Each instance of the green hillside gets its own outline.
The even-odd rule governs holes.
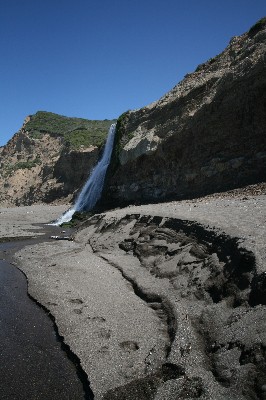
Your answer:
[[[115,120],[89,120],[81,118],[67,117],[52,113],[50,112],[40,111],[30,117],[30,121],[25,124],[25,128],[28,132],[30,137],[36,139],[41,138],[43,134],[47,133],[53,136],[60,136],[65,139],[65,144],[72,149],[78,149],[82,146],[87,147],[91,145],[96,146],[101,146],[105,141],[110,125],[116,122]]]

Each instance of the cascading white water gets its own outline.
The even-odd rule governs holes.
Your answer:
[[[115,124],[112,124],[109,130],[104,150],[103,155],[93,170],[84,186],[81,191],[74,205],[56,221],[53,225],[60,225],[65,222],[69,222],[72,218],[73,214],[77,211],[88,211],[92,209],[100,198],[103,189],[106,172],[111,159],[112,152],[114,141],[116,126]]]

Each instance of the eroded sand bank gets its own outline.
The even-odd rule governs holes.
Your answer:
[[[46,307],[54,315],[60,334],[78,357],[89,378],[96,399],[169,399],[173,398],[234,399],[264,398],[265,381],[264,354],[266,346],[265,307],[263,296],[256,298],[256,277],[262,278],[265,271],[265,241],[266,195],[241,198],[212,198],[195,201],[176,202],[127,208],[113,211],[95,217],[78,232],[74,242],[51,240],[25,248],[15,255],[18,264],[28,277],[30,294]],[[11,209],[1,209],[1,236],[11,237],[36,234],[36,228],[33,224],[49,222],[58,216],[65,208],[61,206],[34,206]],[[43,233],[38,227],[37,234]]]

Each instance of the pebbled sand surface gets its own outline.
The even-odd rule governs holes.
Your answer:
[[[112,238],[107,239],[105,251],[95,251],[91,246],[90,239],[94,236],[95,228],[88,227],[78,233],[74,242],[50,240],[41,226],[33,225],[47,223],[59,216],[68,207],[40,205],[36,206],[0,209],[0,237],[40,236],[44,233],[44,242],[26,247],[15,255],[16,262],[27,276],[29,285],[29,293],[49,310],[54,316],[60,333],[75,354],[79,357],[82,367],[87,373],[96,399],[133,399],[137,392],[135,387],[131,394],[131,381],[140,387],[141,379],[146,376],[155,376],[154,383],[158,380],[156,372],[165,361],[169,347],[169,338],[165,317],[134,292],[131,282],[135,282],[147,293],[157,293],[166,298],[172,290],[168,279],[157,280],[140,267],[139,261],[132,257],[125,257],[112,243]],[[266,252],[265,248],[266,228],[266,196],[262,194],[257,196],[241,196],[235,197],[215,196],[196,200],[139,206],[133,206],[106,212],[105,220],[120,219],[129,213],[195,221],[209,229],[225,233],[232,237],[238,237],[244,247],[254,252],[257,259],[257,265],[260,272],[266,271]],[[155,398],[153,393],[142,398],[171,399],[179,393],[175,381],[170,379],[161,385]],[[196,350],[187,362],[188,374],[200,376],[203,360]],[[249,399],[239,394],[229,398],[226,390],[216,391],[215,382],[206,393],[206,399]],[[176,363],[178,343],[174,341],[168,362]],[[117,387],[128,388],[128,396],[114,392]],[[197,340],[192,330],[180,324],[180,331],[188,329],[191,335],[190,340]],[[180,306],[179,312],[184,316],[187,311]],[[206,381],[211,379],[206,371]],[[192,306],[184,303],[187,309]],[[97,248],[97,236],[94,243]],[[266,334],[264,327],[261,333]]]
[[[43,228],[34,224],[44,224],[50,222],[54,220],[68,208],[67,206],[63,205],[58,206],[38,205],[32,205],[34,206],[14,207],[0,207],[0,238],[9,238],[24,237],[37,236],[44,235]]]

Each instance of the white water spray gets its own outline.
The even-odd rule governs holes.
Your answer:
[[[116,125],[112,124],[109,130],[104,150],[103,155],[93,170],[84,186],[81,191],[74,205],[56,221],[53,225],[60,225],[65,222],[69,222],[72,218],[73,214],[77,211],[88,211],[92,209],[100,198],[102,193],[106,172],[111,159],[112,152],[114,141]]]

